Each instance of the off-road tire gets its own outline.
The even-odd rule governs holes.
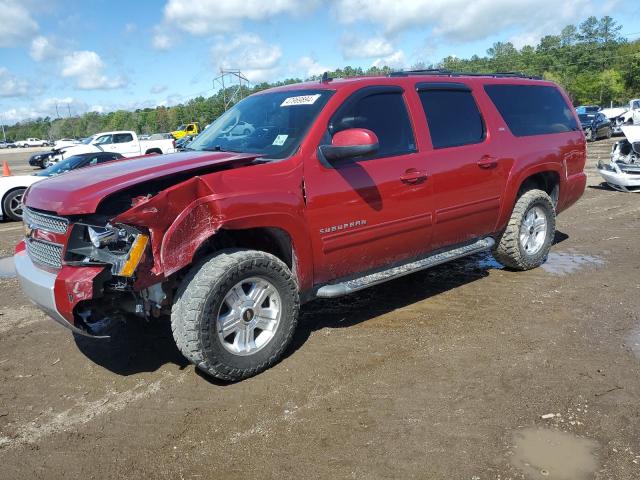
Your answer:
[[[555,236],[555,210],[552,200],[546,192],[536,189],[525,191],[517,200],[506,229],[499,238],[493,250],[493,255],[495,259],[510,269],[522,271],[538,267],[545,261]],[[528,254],[521,246],[519,238],[521,225],[528,211],[535,206],[541,207],[547,218],[547,228],[545,241],[541,249],[533,255]]]
[[[259,251],[240,249],[228,249],[217,252],[194,265],[183,280],[176,293],[171,316],[171,325],[174,339],[178,348],[184,356],[201,370],[214,377],[228,381],[238,381],[255,375],[273,366],[281,357],[291,340],[296,327],[299,309],[299,297],[297,284],[287,265],[273,255]],[[280,294],[282,313],[275,335],[263,348],[252,354],[243,356],[235,355],[224,348],[217,333],[217,313],[227,292],[240,281],[252,277],[261,277],[269,281]]]

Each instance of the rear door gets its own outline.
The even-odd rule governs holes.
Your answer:
[[[114,152],[119,153],[124,156],[135,156],[140,154],[140,144],[138,140],[134,138],[132,134],[128,132],[122,133],[117,133],[113,135],[113,147],[110,151]]]
[[[397,86],[375,86],[362,88],[351,95],[336,110],[329,121],[327,130],[321,144],[330,144],[334,133],[351,128],[364,128],[373,131],[379,139],[379,150],[375,154],[331,163],[315,155],[305,163],[305,187],[307,202],[306,214],[310,229],[315,261],[315,283],[321,283],[392,263],[428,251],[431,234],[431,208],[425,160],[417,148],[414,131],[403,89]]]
[[[501,198],[512,161],[501,158],[485,119],[481,112],[474,92],[467,84],[458,82],[423,82],[416,85],[428,126],[432,148],[428,158],[429,169],[431,173],[429,181],[433,183],[434,223],[432,245],[434,249],[464,243],[492,233],[498,219]]]

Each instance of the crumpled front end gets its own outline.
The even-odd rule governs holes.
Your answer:
[[[627,139],[617,142],[612,149],[610,161],[608,162],[599,161],[597,167],[600,174],[609,186],[617,190],[627,192],[635,191],[640,193],[640,142],[636,141],[629,141],[629,135]],[[630,127],[623,127],[624,131]]]
[[[106,337],[110,326],[118,321],[124,312],[144,313],[144,296],[148,289],[143,289],[145,293],[134,294],[135,274],[137,267],[147,259],[149,237],[147,233],[124,225],[112,226],[107,222],[101,224],[98,218],[92,218],[91,224],[83,219],[70,219],[25,207],[24,212],[25,239],[17,246],[14,258],[17,274],[24,292],[31,300],[56,321],[77,333],[94,337]],[[153,296],[161,302],[163,297],[157,293]]]

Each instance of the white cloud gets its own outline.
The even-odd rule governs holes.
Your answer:
[[[57,116],[66,117],[70,114],[75,115],[84,113],[88,111],[92,111],[85,102],[72,97],[54,98],[48,98],[28,106],[15,107],[4,111],[0,113],[0,117],[6,123],[11,124],[24,120],[41,118],[46,117],[56,118]]]
[[[169,0],[164,9],[164,20],[166,25],[170,25],[194,35],[205,35],[213,33],[227,32],[237,29],[241,22],[245,20],[256,21],[261,21],[285,14],[299,14],[310,10],[317,4],[317,0],[245,0],[241,2],[234,0]]]
[[[405,54],[402,50],[398,50],[388,55],[377,59],[373,62],[372,66],[381,67],[387,66],[396,69],[400,69],[405,67],[407,62]]]
[[[0,67],[0,97],[17,97],[26,95],[29,91],[29,86],[28,82],[13,75],[5,67]]]
[[[150,89],[150,93],[155,94],[161,93],[167,90],[168,87],[165,85],[155,85]]]
[[[50,40],[43,36],[38,36],[33,39],[31,43],[30,51],[29,53],[32,59],[38,62],[45,60],[50,60],[58,56],[60,52],[54,45]]]
[[[125,32],[126,34],[130,34],[136,32],[137,30],[137,25],[134,23],[126,23],[125,26]]]
[[[308,78],[314,76],[322,75],[324,72],[333,70],[333,68],[320,64],[317,60],[309,56],[305,56],[300,58],[294,67],[294,74],[299,76],[301,72],[304,78]]]
[[[387,35],[394,35],[412,28],[432,31],[434,35],[458,42],[480,40],[512,28],[520,30],[522,35],[532,31],[554,33],[568,23],[575,23],[576,19],[591,14],[601,15],[612,9],[615,2],[608,2],[603,5],[596,0],[566,0],[562,3],[555,0],[477,0],[473,2],[466,0],[412,0],[408,1],[388,0],[336,0],[334,13],[340,22],[347,24],[367,22],[382,26]]]
[[[254,34],[240,34],[230,39],[226,37],[218,39],[211,49],[214,64],[217,68],[232,69],[240,69],[245,76],[252,82],[258,82],[272,79],[282,56],[282,52],[279,46],[268,44],[258,36]]]
[[[371,58],[391,55],[394,51],[393,45],[386,39],[382,37],[375,37],[366,39],[362,39],[355,35],[350,34],[344,36],[341,40],[341,47],[344,58],[349,59]]]
[[[155,32],[152,39],[152,46],[157,50],[165,51],[169,49],[173,44],[173,42],[170,36],[163,32],[162,28],[154,28]]]
[[[75,79],[77,88],[86,90],[101,89],[112,89],[119,88],[125,85],[126,81],[120,76],[109,76],[104,73],[105,66],[101,58],[96,52],[90,51],[76,51],[64,56],[61,74],[63,77]]]
[[[37,32],[38,28],[38,24],[32,19],[27,7],[13,0],[0,0],[0,48],[19,46]]]

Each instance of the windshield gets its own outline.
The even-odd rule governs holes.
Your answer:
[[[579,118],[581,122],[590,122],[594,120],[595,116],[596,115],[590,114],[579,114]]]
[[[38,176],[43,176],[48,177],[58,175],[80,167],[84,165],[85,158],[81,156],[72,156],[55,164],[36,174]]]
[[[253,95],[240,102],[222,115],[188,145],[188,149],[255,153],[274,159],[287,158],[297,149],[310,126],[333,93],[327,90],[292,90]]]
[[[91,142],[95,137],[95,136],[96,135],[85,138],[81,141],[81,143],[87,145],[85,144],[90,144]]]
[[[177,128],[176,130],[181,131],[179,130],[183,130],[185,129],[185,125],[184,124],[180,124]]]

